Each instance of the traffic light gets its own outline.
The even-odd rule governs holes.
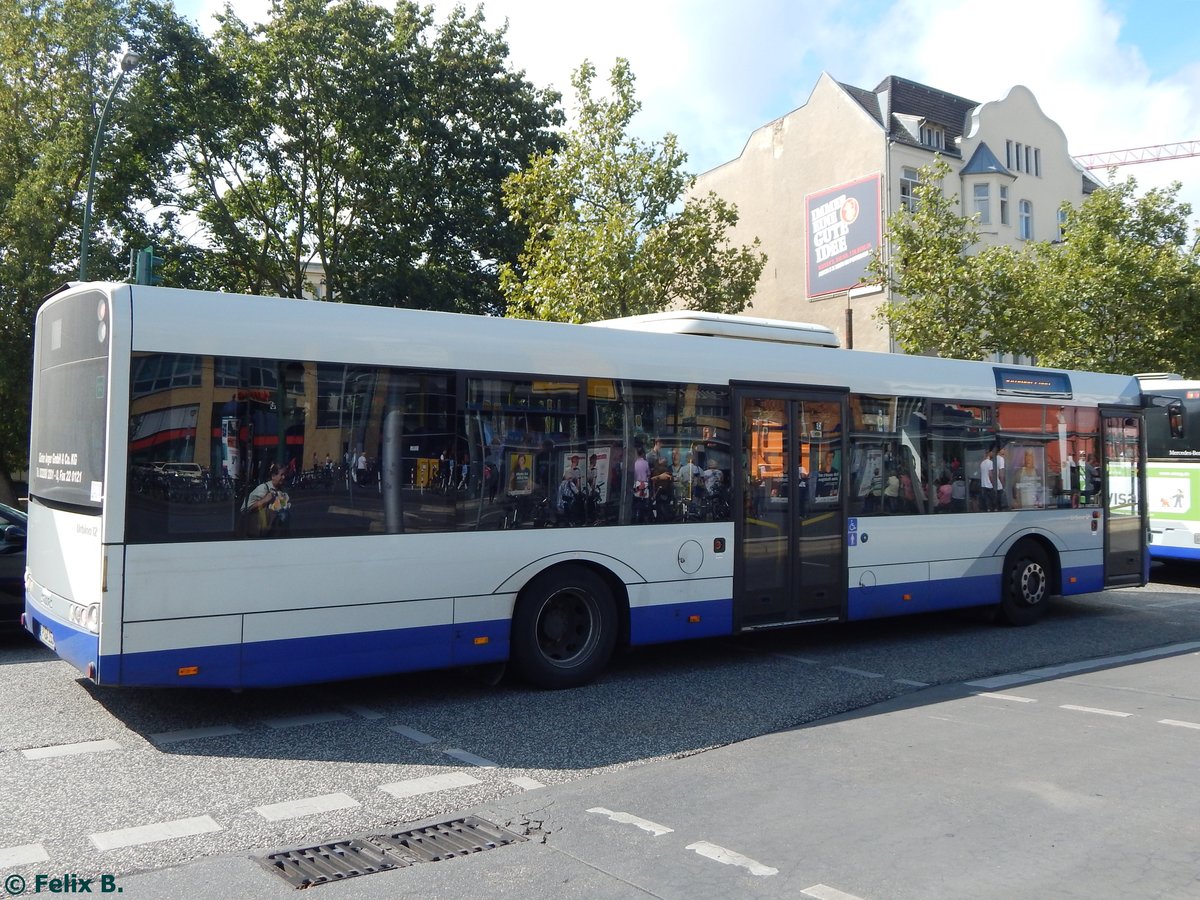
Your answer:
[[[147,247],[142,250],[134,252],[133,269],[134,283],[141,285],[152,285],[159,284],[162,280],[161,275],[157,274],[155,270],[164,260],[155,256],[152,247]]]

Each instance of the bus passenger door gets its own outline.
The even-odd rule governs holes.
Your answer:
[[[1143,452],[1143,417],[1139,411],[1102,410],[1103,424],[1105,502],[1104,506],[1105,526],[1104,543],[1105,585],[1110,586],[1129,584],[1141,585],[1145,582],[1146,528]]]
[[[845,394],[840,392],[804,391],[749,387],[736,390],[735,407],[740,413],[741,437],[734,463],[735,557],[734,617],[736,630],[835,619],[841,616],[845,592],[845,529],[842,452]]]

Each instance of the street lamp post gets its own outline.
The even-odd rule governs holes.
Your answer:
[[[128,51],[123,54],[120,64],[121,71],[109,92],[98,123],[92,151],[83,218],[79,264],[79,281],[86,281],[93,195],[95,178],[98,160],[103,141],[104,130],[114,98],[127,73],[133,70],[140,61],[140,55],[132,51]]]

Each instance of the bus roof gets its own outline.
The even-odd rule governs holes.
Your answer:
[[[688,310],[679,310],[606,320],[588,324],[599,327],[662,333],[699,335],[709,337],[725,337],[837,348],[841,345],[832,329],[816,324]]]
[[[124,342],[133,351],[185,353],[497,373],[706,384],[748,383],[847,389],[856,393],[992,401],[1003,397],[1018,402],[1045,402],[1030,394],[1012,397],[998,391],[999,372],[1050,372],[1036,368],[778,342],[714,336],[700,343],[693,334],[665,333],[482,316],[252,296],[133,285],[92,283],[77,286],[46,301],[41,316],[62,297],[93,289],[108,295],[113,312],[113,342]],[[1071,403],[1140,405],[1140,385],[1134,376],[1069,372]]]

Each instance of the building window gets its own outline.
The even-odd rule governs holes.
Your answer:
[[[1010,225],[1009,192],[1008,186],[1002,184],[999,188],[1000,224],[1006,226]]]
[[[1013,140],[1006,140],[1006,167],[1011,171],[1013,167]]]
[[[1025,165],[1024,170],[1027,173],[1033,173],[1033,168],[1031,164],[1033,148],[1026,144],[1025,149],[1025,157],[1024,161]]]
[[[922,123],[920,130],[920,140],[923,145],[937,149],[944,149],[945,145],[945,134],[944,130],[941,126],[928,123]]]
[[[990,225],[990,187],[987,183],[973,185],[973,192],[974,212],[978,217],[979,223],[983,225]]]
[[[1057,225],[1058,241],[1065,241],[1066,237],[1066,233],[1067,213],[1065,209],[1060,208],[1057,213]]]
[[[1022,171],[1023,146],[1019,141],[1015,145],[1015,167],[1016,171]]]
[[[915,168],[903,167],[901,175],[900,186],[901,204],[910,212],[916,212],[917,202],[916,189],[920,182],[919,173]]]
[[[1034,148],[1034,173],[1037,177],[1041,177],[1042,173],[1041,171],[1040,150],[1039,148]]]
[[[1019,237],[1023,240],[1033,240],[1033,221],[1032,202],[1027,200],[1021,200],[1019,204]]]

